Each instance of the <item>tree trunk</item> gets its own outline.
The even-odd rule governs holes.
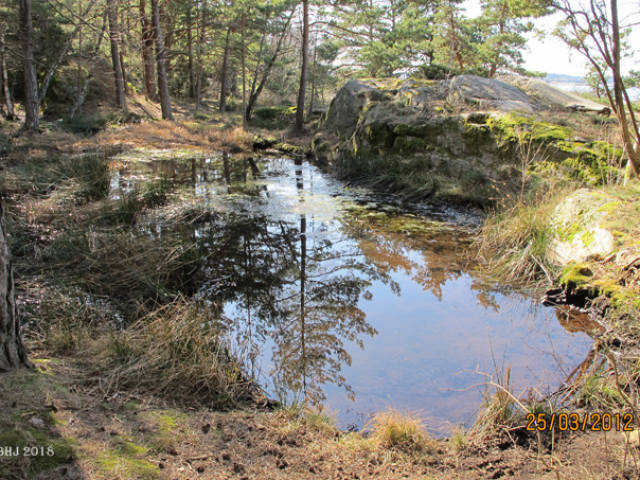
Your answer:
[[[245,48],[245,39],[244,18],[243,14],[242,21],[242,26],[241,30],[242,34],[242,50],[241,54],[242,70],[242,80],[243,84],[242,89],[242,95],[243,105],[242,110],[243,128],[246,132],[247,128],[246,107],[246,83]]]
[[[300,83],[297,106],[296,117],[296,129],[299,133],[303,130],[304,124],[304,107],[307,81],[308,59],[309,29],[308,6],[308,0],[302,0],[303,4],[303,24],[302,47],[302,59]]]
[[[20,0],[21,28],[22,40],[23,46],[22,57],[24,80],[24,93],[25,129],[30,132],[35,133],[39,132],[39,115],[38,87],[36,76],[36,68],[34,58],[33,31],[31,8],[31,0]]]
[[[206,21],[205,9],[206,5],[203,0],[201,8],[197,13],[196,18],[196,33],[200,32],[199,35],[197,47],[197,69],[196,96],[196,111],[199,110],[201,102],[203,67],[203,60],[202,49],[204,44]]]
[[[122,49],[119,52],[119,57],[121,68],[123,82],[123,86],[125,95],[129,93],[126,79],[127,77],[126,66],[125,64],[124,53]]]
[[[160,100],[161,104],[162,118],[166,120],[173,120],[166,71],[166,59],[163,40],[160,25],[160,17],[158,0],[151,0],[152,6],[152,13],[153,25],[155,33],[156,50],[158,81]]]
[[[230,43],[231,35],[233,27],[230,26],[227,33],[225,48],[224,52],[221,83],[220,101],[219,108],[221,112],[226,112],[226,101],[228,85],[228,69],[230,50]]]
[[[317,32],[316,35],[314,45],[314,57],[312,70],[311,77],[311,93],[310,104],[308,112],[308,116],[310,119],[313,113],[314,103],[314,99],[316,87],[316,82],[317,60]]]
[[[461,73],[464,73],[464,67],[462,58],[458,48],[456,35],[455,28],[454,15],[452,9],[450,17],[450,23],[452,38],[452,47],[459,65]]]
[[[85,79],[83,84],[79,87],[78,96],[70,113],[70,118],[73,118],[76,112],[80,110],[85,98],[87,88],[92,76],[91,68],[95,59],[99,54],[101,46],[102,41],[105,33],[107,24],[107,20],[103,18],[103,24],[101,32],[98,36],[98,40],[95,49],[90,58],[88,62],[88,73]]]
[[[617,0],[611,0],[613,40],[612,50],[613,62],[612,68],[613,72],[614,88],[614,94],[618,118],[625,148],[628,158],[628,162],[627,169],[632,171],[633,178],[637,179],[640,175],[640,149],[637,129],[632,107],[630,113],[632,122],[636,128],[635,137],[631,133],[629,123],[625,110],[625,104],[623,94],[624,87],[620,67],[620,54],[621,46],[617,5]]]
[[[188,62],[190,86],[189,93],[190,98],[194,99],[196,96],[196,73],[194,69],[193,48],[192,27],[193,29],[191,18],[191,8],[187,12],[187,32],[188,54]]]
[[[140,9],[140,19],[142,34],[142,47],[143,69],[143,78],[145,97],[151,101],[157,101],[157,95],[153,62],[152,58],[152,54],[154,46],[154,38],[153,31],[146,15],[146,0],[140,0],[139,11]]]
[[[489,76],[490,78],[494,78],[496,74],[500,58],[501,50],[503,42],[502,41],[505,27],[507,10],[507,4],[505,3],[501,9],[501,14],[499,22],[499,33],[501,40],[497,43],[496,48],[496,53],[492,64]]]
[[[119,37],[116,14],[114,2],[117,0],[108,0],[108,8],[109,30],[111,52],[112,64],[115,80],[116,96],[118,107],[123,110],[127,108],[124,89],[124,85],[119,53]]]
[[[27,357],[27,353],[21,337],[19,317],[14,297],[14,287],[10,254],[4,226],[2,206],[0,201],[0,372],[12,370],[23,365],[33,367]]]
[[[271,70],[279,54],[283,41],[287,34],[288,28],[295,11],[295,6],[288,18],[275,50],[274,54],[265,68],[263,75],[257,89],[252,88],[246,112],[246,117],[249,122],[252,117],[252,113],[258,98],[264,88],[269,76]]]
[[[8,77],[8,73],[6,65],[5,45],[4,40],[4,32],[0,36],[0,67],[2,71],[2,76],[3,90],[7,112],[6,118],[11,121],[15,119],[15,115],[14,108],[11,98]]]

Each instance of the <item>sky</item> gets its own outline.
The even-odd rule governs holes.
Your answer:
[[[580,76],[584,76],[588,70],[586,58],[578,52],[572,51],[560,40],[549,36],[542,41],[529,34],[528,50],[523,53],[526,70]],[[536,28],[551,31],[563,17],[560,13],[534,20]],[[624,16],[625,12],[636,12],[640,11],[638,0],[619,0],[620,18]],[[468,0],[463,3],[468,18],[472,18],[481,14],[480,0]],[[623,64],[623,74],[631,70],[640,70],[640,54],[636,54],[634,59],[626,60]],[[640,26],[633,30],[629,42],[636,51],[640,48]]]

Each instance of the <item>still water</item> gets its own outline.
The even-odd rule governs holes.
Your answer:
[[[545,394],[556,389],[589,352],[591,340],[583,333],[563,329],[555,310],[539,305],[535,299],[486,282],[470,262],[468,252],[477,215],[452,211],[433,211],[423,206],[402,204],[392,197],[384,197],[340,183],[309,163],[274,157],[255,159],[217,154],[195,159],[154,161],[153,157],[117,162],[111,190],[116,196],[147,180],[160,178],[171,183],[172,194],[181,201],[204,205],[217,214],[194,227],[192,234],[209,253],[193,299],[215,307],[245,357],[248,370],[272,397],[290,402],[306,399],[337,413],[339,425],[361,427],[371,413],[390,407],[419,411],[436,433],[472,420],[482,400],[484,375],[511,369],[511,385],[517,395]]]

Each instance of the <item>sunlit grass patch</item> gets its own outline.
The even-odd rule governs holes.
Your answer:
[[[425,423],[417,413],[413,413],[407,412],[403,413],[390,407],[386,411],[377,413],[365,430],[370,430],[373,440],[376,444],[385,448],[397,448],[402,450],[419,451],[425,451],[430,449],[435,445],[435,441],[430,437],[425,428]]]
[[[112,388],[135,388],[140,390],[179,397],[194,396],[215,406],[232,405],[248,384],[240,364],[222,333],[212,311],[178,301],[173,304],[157,309],[123,331],[110,334],[109,338],[100,338],[94,346],[96,355],[103,359],[106,365],[105,374],[109,377]]]
[[[85,202],[99,200],[105,198],[109,190],[110,174],[107,156],[102,153],[96,152],[79,155],[53,155],[31,158],[10,169],[0,171],[0,193],[5,195],[29,193],[33,195],[49,195],[59,189],[63,195]]]
[[[76,147],[89,146],[89,143],[105,147],[118,145],[128,149],[166,149],[171,150],[187,148],[193,150],[204,149],[229,150],[235,147],[243,151],[251,151],[253,135],[239,127],[233,127],[222,129],[212,125],[205,125],[189,122],[149,121],[139,124],[129,125],[125,128],[111,129],[99,133],[91,139],[82,139],[77,142]]]

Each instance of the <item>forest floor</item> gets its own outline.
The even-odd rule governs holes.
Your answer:
[[[43,123],[44,134],[34,137],[17,135],[17,126],[2,124],[1,193],[14,201],[9,203],[10,224],[25,231],[14,234],[13,248],[21,247],[23,256],[15,258],[18,272],[17,295],[21,298],[39,296],[37,313],[24,316],[26,321],[46,317],[51,326],[32,332],[25,338],[36,368],[0,375],[0,450],[0,478],[5,479],[197,479],[387,479],[410,478],[441,479],[594,479],[637,478],[640,471],[640,454],[635,444],[618,432],[526,432],[524,420],[479,432],[457,432],[451,438],[437,439],[425,436],[414,442],[415,433],[397,435],[392,425],[384,436],[373,426],[363,432],[341,432],[324,412],[289,408],[271,409],[251,407],[213,410],[197,400],[149,393],[148,389],[115,386],[102,357],[95,355],[94,341],[109,338],[104,325],[96,325],[93,319],[76,332],[60,332],[59,325],[69,327],[70,306],[43,311],[49,304],[41,295],[63,294],[57,282],[65,276],[42,278],[39,262],[28,266],[27,251],[39,255],[67,229],[82,228],[99,218],[89,199],[83,206],[68,200],[72,192],[67,180],[54,185],[16,172],[39,159],[99,150],[108,154],[124,150],[151,149],[156,151],[207,150],[250,151],[253,135],[243,132],[236,113],[220,114],[203,107],[203,120],[195,121],[193,105],[177,105],[177,122],[146,121],[124,125],[115,124],[92,136],[73,134],[54,124]],[[139,101],[130,108],[142,118],[159,116],[154,105]],[[80,273],[104,259],[87,255],[87,264],[69,264]],[[285,141],[289,127],[285,122],[274,134]],[[271,131],[262,127],[252,130],[256,135]],[[410,441],[397,441],[405,435]]]
[[[614,432],[565,433],[543,434],[540,450],[536,435],[522,437],[519,445],[508,441],[505,435],[483,438],[431,439],[419,449],[385,446],[360,433],[341,432],[319,415],[297,415],[289,410],[257,411],[250,409],[223,412],[195,406],[184,407],[164,399],[129,391],[107,392],[101,378],[87,378],[89,358],[34,358],[37,368],[31,371],[25,369],[0,376],[0,444],[13,452],[0,458],[0,476],[4,479],[85,479],[97,480],[154,478],[163,479],[346,479],[485,479],[506,478],[529,479],[593,479],[638,478],[638,451],[626,444],[622,434]],[[621,465],[626,460],[628,467],[623,473]]]

